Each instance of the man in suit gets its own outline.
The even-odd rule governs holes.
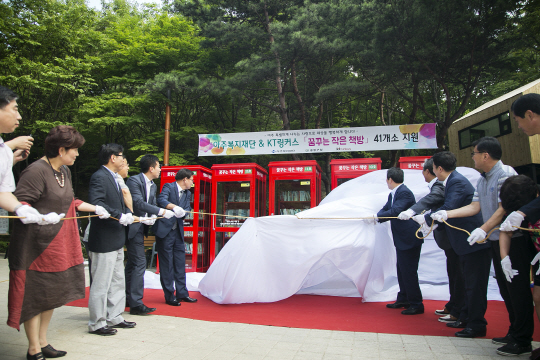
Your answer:
[[[135,315],[144,315],[154,311],[157,309],[148,307],[143,303],[144,283],[144,275],[146,267],[146,259],[144,247],[144,236],[148,234],[149,225],[153,225],[154,220],[145,220],[147,221],[135,223],[129,226],[127,245],[127,250],[128,260],[125,268],[126,290],[127,303],[130,308],[130,314]],[[150,217],[151,215],[162,216],[168,219],[174,217],[174,211],[158,208],[156,200],[156,186],[152,180],[159,178],[161,170],[158,157],[151,155],[145,155],[140,160],[140,165],[141,173],[131,177],[127,180],[126,184],[130,191],[133,202],[133,209],[134,215],[141,217]]]
[[[441,315],[439,322],[453,322],[457,321],[463,307],[465,293],[462,275],[459,263],[459,257],[452,248],[444,227],[444,224],[440,224],[433,232],[436,243],[445,253],[447,259],[446,264],[449,283],[449,288],[450,298],[442,310],[436,310],[435,315]],[[434,211],[444,205],[444,195],[445,189],[443,183],[437,179],[433,171],[433,159],[431,158],[425,161],[422,174],[430,189],[430,193],[421,199],[409,209],[399,214],[398,218],[401,220],[408,220],[416,214],[420,214],[427,210]]]
[[[164,185],[157,201],[158,206],[171,210],[176,214],[177,218],[163,219],[157,220],[153,228],[157,241],[157,248],[160,264],[160,280],[164,292],[166,304],[173,306],[180,306],[182,301],[192,303],[198,300],[190,297],[186,285],[185,262],[185,249],[183,225],[183,219],[185,216],[185,211],[191,211],[191,192],[189,191],[193,184],[193,171],[183,168],[178,171],[175,177],[175,182]]]
[[[448,323],[447,326],[464,329],[455,333],[457,337],[473,338],[485,336],[487,322],[484,317],[487,307],[487,290],[491,261],[491,245],[487,243],[470,246],[468,240],[468,236],[465,232],[446,226],[446,231],[452,247],[459,257],[465,286],[465,305],[459,320],[453,323]],[[433,156],[433,170],[438,179],[444,182],[445,188],[445,202],[437,211],[418,220],[420,222],[424,221],[429,225],[434,220],[440,222],[447,219],[449,224],[471,232],[483,224],[482,216],[478,214],[468,217],[448,219],[447,211],[459,208],[470,204],[473,198],[475,190],[469,180],[456,171],[456,156],[450,152],[446,151],[438,153]]]
[[[124,257],[123,247],[126,239],[126,226],[130,225],[135,220],[130,210],[126,208],[121,190],[115,178],[116,173],[124,166],[123,147],[117,144],[106,144],[101,147],[97,158],[102,166],[93,174],[90,181],[88,198],[90,203],[103,207],[111,216],[120,220],[93,218],[88,239],[88,253],[92,260],[91,270],[92,278],[88,305],[90,316],[88,327],[90,333],[100,335],[113,335],[117,332],[116,328],[133,328],[137,324],[133,322],[125,321],[122,315],[125,308],[125,285],[123,265]]]
[[[418,267],[423,240],[416,237],[415,234],[418,227],[412,220],[403,221],[396,219],[390,219],[394,244],[396,248],[397,270],[398,283],[400,288],[395,303],[385,305],[389,308],[406,308],[401,313],[405,315],[414,315],[424,313],[423,301],[418,278]],[[404,174],[403,170],[396,168],[390,168],[387,172],[387,185],[391,192],[388,197],[388,201],[382,209],[375,215],[375,219],[381,222],[389,221],[384,217],[396,217],[402,212],[410,208],[415,202],[415,198],[412,192],[403,184],[404,178]]]

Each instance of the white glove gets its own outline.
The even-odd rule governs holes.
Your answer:
[[[173,209],[174,212],[176,217],[179,218],[184,217],[186,213],[185,213],[184,209],[178,206],[175,206]]]
[[[163,215],[164,218],[169,219],[175,216],[175,213],[173,211],[165,209],[165,211]]]
[[[413,216],[412,219],[420,225],[424,225],[426,223],[425,220],[424,215],[415,215],[417,216]]]
[[[64,213],[58,214],[55,212],[51,212],[51,213],[44,215],[42,215],[42,217],[38,223],[40,225],[48,225],[57,224],[65,215]]]
[[[478,242],[483,240],[485,239],[487,235],[485,231],[484,230],[480,228],[476,228],[471,234],[468,238],[467,240],[471,246]]]
[[[500,231],[513,231],[517,230],[517,227],[521,225],[521,224],[524,220],[524,217],[519,213],[515,211],[513,212],[512,212],[500,226]]]
[[[378,223],[378,219],[375,213],[371,218],[366,219],[366,222],[371,225],[374,225]]]
[[[519,274],[517,270],[512,269],[512,266],[511,261],[508,255],[506,257],[501,260],[501,263],[502,269],[508,282],[512,282],[511,280],[514,276]]]
[[[430,232],[431,231],[435,230],[438,226],[439,225],[435,224],[434,225],[432,229],[430,225],[429,227],[426,222],[424,222],[421,227],[420,232],[422,232],[423,236],[426,237]]]
[[[15,212],[19,217],[23,217],[25,218],[19,220],[24,224],[37,223],[42,219],[43,215],[39,213],[36,209],[28,205],[21,205]]]
[[[415,216],[415,211],[411,209],[409,209],[407,210],[402,212],[398,215],[398,219],[401,220],[409,220],[414,214]]]
[[[122,214],[119,220],[119,223],[124,226],[127,226],[133,223],[134,222],[134,218],[132,214],[130,213],[126,213],[128,214]]]
[[[106,219],[110,217],[110,213],[104,208],[102,206],[96,205],[95,208],[95,213],[97,216],[98,214],[100,219]]]
[[[443,210],[441,210],[431,214],[431,218],[436,221],[438,222],[442,222],[448,220],[448,216],[447,211]]]
[[[540,257],[540,252],[536,254],[536,255],[531,262],[531,265],[533,265],[537,263],[539,261]],[[538,270],[536,273],[536,275],[540,275],[540,266]]]
[[[139,219],[140,223],[151,226],[154,225],[157,218],[157,216],[155,215],[150,216],[152,217],[140,217]]]

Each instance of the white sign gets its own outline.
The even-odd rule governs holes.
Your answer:
[[[394,150],[405,149],[424,149],[437,148],[436,139],[436,123],[423,124],[365,127],[326,129],[313,129],[246,133],[208,134],[199,134],[199,156],[222,156],[268,154],[341,152],[354,151]]]

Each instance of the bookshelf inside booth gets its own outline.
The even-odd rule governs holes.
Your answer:
[[[316,206],[321,202],[321,169],[315,160],[308,160],[306,161],[286,161],[270,162],[269,167],[270,177],[269,182],[270,186],[269,195],[269,211],[270,215],[294,215],[297,213]]]
[[[166,166],[162,167],[161,184],[161,189],[165,183],[174,182],[176,174],[181,168],[186,168],[192,171],[194,180],[191,190],[191,208],[194,213],[187,213],[183,221],[186,264],[186,272],[205,272],[210,265],[210,237],[211,225],[210,206],[211,200],[212,170],[202,166],[194,165],[192,166]]]
[[[381,170],[382,158],[357,158],[355,159],[334,159],[330,161],[331,169],[331,188],[332,190],[338,186],[350,180],[366,174],[373,171]]]
[[[255,163],[242,163],[240,164],[217,164],[212,167],[213,174],[212,191],[212,213],[220,215],[212,216],[212,227],[210,245],[210,261],[212,262],[221,250],[249,217],[266,216],[266,191],[267,171]]]

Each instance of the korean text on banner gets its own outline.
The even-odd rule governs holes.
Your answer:
[[[436,137],[436,123],[422,124],[366,127],[323,129],[313,129],[261,132],[214,134],[199,134],[199,156],[223,156],[269,154],[332,152],[412,149],[428,149],[437,148]]]

